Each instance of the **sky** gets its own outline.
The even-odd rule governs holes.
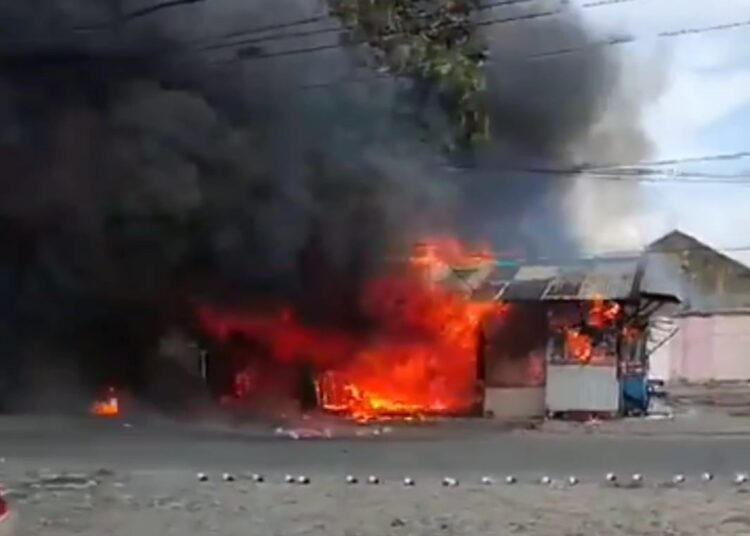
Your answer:
[[[653,37],[660,32],[688,28],[700,28],[733,22],[750,21],[750,0],[636,0],[585,8],[592,0],[571,0],[581,6],[585,18],[604,36],[614,31],[639,37],[637,42],[619,47],[623,56],[648,65],[658,61],[667,71],[661,95],[644,109],[644,125],[654,144],[654,159],[697,157],[750,150],[750,27],[662,39]],[[750,263],[750,173],[750,158],[730,163],[682,165],[681,170],[717,173],[746,173],[748,184],[684,184],[672,182],[644,184],[642,188],[647,207],[642,215],[631,224],[642,241],[649,241],[673,229],[678,228],[746,263]],[[748,251],[731,251],[731,248],[746,247]]]

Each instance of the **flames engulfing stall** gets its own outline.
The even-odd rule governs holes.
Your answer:
[[[284,411],[292,407],[317,407],[359,420],[421,417],[431,415],[465,415],[484,412],[507,418],[576,411],[617,413],[624,409],[621,383],[627,376],[646,377],[645,343],[649,316],[667,297],[646,293],[642,287],[643,263],[638,259],[614,259],[580,262],[572,266],[526,265],[500,260],[485,248],[467,248],[452,240],[438,240],[418,245],[408,262],[366,283],[354,321],[349,326],[320,324],[290,308],[237,310],[203,304],[195,311],[201,329],[214,344],[216,358],[209,368],[209,381],[225,403],[263,410]]]
[[[475,299],[497,301],[511,304],[514,311],[526,311],[518,317],[526,329],[512,327],[510,321],[489,340],[485,370],[515,370],[516,383],[507,383],[508,375],[490,375],[491,387],[536,388],[537,410],[551,413],[588,412],[616,414],[639,403],[624,396],[622,386],[626,378],[645,378],[647,363],[645,344],[649,317],[664,301],[675,301],[674,297],[649,293],[642,285],[645,266],[640,258],[588,260],[565,266],[543,265],[526,265],[515,269],[501,268],[490,274],[474,293]],[[510,336],[527,338],[514,356],[504,352],[492,351],[492,347],[507,348],[503,343],[492,344],[498,338],[505,340]]]
[[[239,312],[213,306],[202,306],[196,311],[200,326],[214,343],[216,358],[209,370],[215,390],[226,402],[248,407],[280,408],[281,400],[297,405],[299,401],[316,404],[325,410],[362,420],[393,417],[412,418],[430,415],[472,414],[481,404],[481,394],[477,389],[477,358],[479,351],[479,327],[487,316],[501,317],[506,307],[499,302],[482,302],[469,299],[472,287],[451,275],[463,268],[472,273],[494,266],[493,256],[481,249],[469,251],[453,240],[439,240],[419,245],[407,264],[368,282],[363,290],[358,321],[347,327],[316,324],[299,316],[291,307],[272,312],[265,309]]]

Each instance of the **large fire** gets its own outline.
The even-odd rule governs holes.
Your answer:
[[[208,307],[199,308],[198,315],[204,329],[220,340],[226,340],[235,332],[259,342],[276,363],[307,363],[315,369],[315,386],[318,402],[324,409],[362,420],[391,417],[411,417],[434,414],[457,414],[469,412],[477,402],[477,362],[478,329],[485,315],[504,310],[501,304],[473,302],[434,283],[434,279],[450,265],[468,267],[491,261],[487,250],[469,252],[455,240],[422,243],[409,262],[407,272],[371,281],[362,294],[362,309],[376,328],[360,334],[305,325],[288,308],[277,314],[245,314],[229,313]],[[244,370],[235,378],[236,396],[252,396],[253,387],[258,380],[253,370]]]

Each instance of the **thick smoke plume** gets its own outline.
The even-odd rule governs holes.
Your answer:
[[[51,382],[50,392],[95,364],[138,385],[146,368],[132,364],[147,360],[165,326],[181,321],[192,300],[293,303],[313,322],[339,322],[350,317],[360,284],[416,238],[448,230],[541,255],[557,255],[576,246],[580,221],[567,217],[574,179],[521,173],[511,170],[529,164],[635,160],[648,153],[648,144],[637,124],[640,99],[623,100],[622,71],[613,50],[601,48],[563,58],[531,62],[525,56],[552,47],[582,45],[593,40],[573,11],[537,22],[486,26],[484,36],[491,50],[488,76],[495,140],[466,166],[455,166],[423,137],[403,92],[409,82],[379,78],[367,84],[351,83],[352,78],[373,74],[361,66],[364,52],[346,47],[299,55],[273,55],[279,51],[337,43],[336,33],[263,41],[241,47],[212,48],[230,33],[321,14],[324,6],[301,0],[212,0],[163,9],[142,17],[127,17],[150,4],[133,0],[46,0],[32,3],[4,2],[0,7],[4,30],[0,36],[0,239],[2,243],[3,304],[3,395]],[[309,28],[335,28],[336,21],[328,18]],[[316,88],[316,83],[348,81]]]

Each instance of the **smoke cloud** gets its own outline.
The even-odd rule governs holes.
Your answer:
[[[143,1],[47,0],[32,3],[6,2],[0,8],[4,31],[0,37],[0,223],[3,326],[4,396],[20,385],[34,384],[38,371],[87,370],[96,361],[138,383],[141,368],[131,364],[146,358],[167,325],[180,322],[192,299],[295,303],[314,322],[347,319],[361,283],[418,237],[448,230],[543,256],[575,251],[591,219],[576,217],[578,196],[595,196],[586,206],[619,219],[627,218],[639,195],[632,187],[615,197],[621,212],[613,212],[606,186],[579,194],[574,177],[542,177],[513,170],[530,164],[635,161],[647,155],[650,147],[637,122],[644,95],[632,93],[614,50],[602,48],[554,59],[527,61],[530,53],[573,44],[584,45],[593,39],[574,11],[534,22],[486,26],[483,35],[489,47],[488,82],[495,140],[467,164],[449,161],[420,129],[405,93],[409,82],[383,78],[360,84],[351,80],[373,74],[361,65],[366,54],[347,46],[303,54],[273,55],[281,51],[338,43],[336,32],[257,42],[239,47],[209,48],[230,33],[318,15],[325,6],[301,0],[268,1],[212,0],[163,9],[142,17],[127,17],[150,4]],[[337,27],[334,19],[324,19],[304,29]],[[438,111],[430,110],[432,126],[442,124]],[[252,40],[276,32],[244,35]]]

